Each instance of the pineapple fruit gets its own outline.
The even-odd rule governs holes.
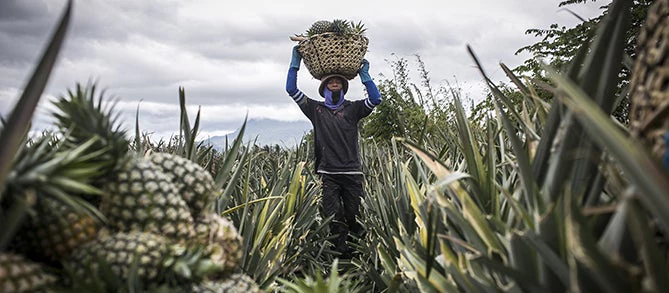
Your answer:
[[[194,221],[186,203],[180,195],[176,186],[169,177],[161,169],[144,157],[129,159],[124,166],[114,176],[110,182],[106,183],[104,189],[109,193],[101,198],[100,211],[107,217],[111,230],[126,232],[134,230],[152,232],[179,241],[186,241],[194,236]]]
[[[258,286],[252,278],[244,274],[235,274],[223,281],[209,281],[201,283],[202,284],[193,285],[188,292],[195,293],[259,293],[263,292]]]
[[[162,236],[144,232],[119,232],[112,234],[103,234],[95,240],[83,245],[73,256],[70,263],[73,273],[72,277],[80,286],[92,283],[96,279],[111,278],[105,275],[105,271],[111,271],[112,278],[116,278],[117,283],[125,284],[131,279],[137,279],[143,288],[178,287],[202,281],[207,277],[216,275],[222,271],[222,267],[211,260],[209,256],[198,247],[179,245]]]
[[[332,25],[331,21],[324,20],[321,20],[314,22],[307,31],[307,36],[311,36],[324,33],[329,32]]]
[[[78,96],[59,100],[59,107],[63,112],[60,119],[62,125],[77,124],[81,121],[94,120],[86,125],[101,125],[101,127],[75,128],[75,132],[82,136],[94,136],[104,137],[104,143],[97,146],[112,163],[97,182],[104,192],[100,199],[99,210],[106,218],[111,235],[101,234],[98,238],[81,247],[79,252],[71,260],[80,275],[84,266],[93,264],[93,258],[101,258],[110,265],[115,276],[123,280],[128,278],[129,265],[135,253],[139,259],[138,277],[145,282],[158,283],[165,281],[158,276],[161,270],[175,266],[182,254],[174,251],[175,247],[188,247],[185,252],[201,249],[198,264],[203,268],[210,267],[213,271],[206,270],[191,276],[193,283],[200,283],[194,276],[199,274],[211,281],[220,280],[231,273],[238,265],[242,254],[241,239],[233,224],[210,212],[217,195],[213,177],[198,164],[175,154],[152,152],[145,154],[131,153],[127,147],[129,141],[123,132],[110,117],[113,113],[100,111],[100,105],[94,105],[91,91],[77,88]],[[136,247],[151,247],[147,250],[141,249],[136,251]],[[71,139],[78,142],[83,139]]]
[[[169,176],[170,180],[176,185],[178,192],[188,205],[193,216],[196,217],[206,210],[210,208],[216,196],[214,189],[215,183],[211,174],[198,164],[185,158],[176,155],[165,153],[151,153],[148,157],[155,165],[159,166],[164,173]]]
[[[48,292],[47,289],[56,284],[57,278],[45,271],[42,265],[27,260],[22,256],[8,253],[0,252],[0,292],[7,293],[38,292]]]
[[[57,263],[69,257],[75,249],[82,244],[94,239],[100,227],[99,223],[88,214],[84,212],[75,210],[70,206],[48,197],[39,197],[35,205],[33,213],[28,215],[22,227],[12,243],[13,248],[32,258],[40,261]]]
[[[164,259],[170,254],[169,240],[164,237],[150,233],[138,232],[124,233],[119,231],[119,233],[108,235],[102,235],[96,239],[81,246],[73,255],[70,261],[71,266],[75,275],[85,279],[91,273],[95,274],[99,273],[100,265],[109,265],[109,267],[114,274],[122,279],[127,279],[134,261],[137,261],[137,276],[140,280],[150,283],[157,281],[162,270]]]
[[[212,259],[219,263],[224,267],[226,272],[234,270],[239,264],[243,255],[242,243],[242,239],[232,222],[214,213],[199,216],[196,220],[196,225],[197,241],[201,244],[206,245],[207,249],[212,255]]]
[[[219,278],[224,267],[232,268],[238,261],[240,242],[234,242],[232,249],[222,246],[225,240],[239,237],[231,225],[202,224],[199,229],[214,231],[212,242],[222,247],[219,251],[231,251],[232,261],[225,256],[212,257],[202,242],[194,241],[196,227],[192,213],[205,214],[215,197],[213,180],[202,172],[172,156],[158,155],[152,158],[142,157],[141,145],[132,146],[119,124],[119,116],[109,104],[103,104],[103,94],[96,95],[95,86],[77,88],[53,103],[57,110],[53,113],[58,133],[44,133],[36,140],[27,138],[29,123],[41,92],[53,65],[49,58],[55,58],[62,43],[71,14],[71,3],[68,3],[58,28],[29,84],[36,87],[23,90],[33,95],[23,95],[13,110],[8,123],[1,123],[0,141],[9,142],[0,146],[4,155],[14,156],[2,161],[0,168],[5,176],[0,176],[0,267],[0,292],[47,292],[58,287],[77,285],[80,279],[92,281],[91,288],[138,291],[128,287],[136,279],[143,285],[158,283],[157,288],[175,283],[177,288],[188,288],[193,285],[226,283],[226,279]],[[5,248],[21,250],[41,261],[35,262]],[[78,276],[67,281],[66,272]],[[24,244],[17,248],[15,240],[22,239]],[[168,161],[178,161],[173,167]],[[226,262],[216,261],[225,257]],[[105,276],[96,279],[98,273]]]

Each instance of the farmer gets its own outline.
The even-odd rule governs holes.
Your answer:
[[[362,226],[355,220],[358,215],[361,198],[364,194],[363,185],[363,175],[359,156],[358,139],[358,122],[363,118],[371,114],[375,106],[379,105],[382,101],[380,93],[369,75],[369,62],[363,59],[362,66],[359,71],[359,76],[367,91],[368,99],[352,101],[344,99],[348,89],[348,81],[343,75],[335,74],[323,76],[318,91],[325,101],[317,101],[308,97],[297,88],[297,74],[302,58],[298,51],[299,44],[293,48],[291,61],[286,84],[286,91],[299,106],[301,110],[312,123],[313,130],[315,161],[315,170],[320,176],[322,183],[322,216],[326,218],[335,215],[330,227],[331,233],[337,236],[334,243],[334,249],[341,254],[342,258],[350,258],[353,250],[346,243],[350,231],[357,234],[362,232]]]

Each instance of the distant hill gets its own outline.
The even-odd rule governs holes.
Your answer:
[[[243,139],[245,143],[252,141],[257,138],[256,144],[261,146],[270,145],[278,145],[286,147],[294,147],[301,141],[302,137],[312,129],[310,121],[291,121],[291,122],[268,119],[252,119],[247,121],[246,128]],[[239,135],[239,128],[232,133],[222,136],[214,136],[205,140],[207,142],[213,145],[216,149],[220,149],[224,147],[227,138],[230,143]]]

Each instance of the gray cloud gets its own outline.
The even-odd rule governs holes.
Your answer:
[[[5,0],[0,3],[0,19],[2,22],[9,21],[15,21],[36,20],[48,13],[49,7],[45,1],[33,1],[11,0]]]
[[[506,80],[497,63],[502,62],[514,67],[525,57],[512,55],[517,49],[536,40],[523,34],[526,28],[543,27],[555,21],[575,21],[567,14],[558,12],[557,3],[518,0],[506,1],[472,0],[456,4],[424,0],[412,1],[411,6],[390,0],[382,6],[369,2],[343,0],[339,5],[325,9],[321,2],[283,1],[257,3],[252,1],[232,6],[213,0],[183,1],[89,0],[75,2],[72,26],[46,93],[55,97],[78,83],[94,79],[122,100],[124,116],[132,122],[137,105],[150,105],[142,116],[143,124],[157,132],[170,130],[167,126],[178,114],[178,86],[185,86],[189,105],[202,105],[204,127],[213,132],[217,128],[230,127],[224,123],[237,123],[244,112],[261,117],[272,117],[278,112],[288,119],[304,119],[284,90],[286,72],[294,42],[287,39],[290,35],[304,32],[314,20],[339,18],[365,22],[370,43],[366,58],[370,60],[372,76],[393,76],[387,59],[408,58],[413,81],[418,83],[414,53],[421,56],[435,83],[456,82],[473,98],[481,97],[483,90],[480,76],[466,50],[467,43],[472,46],[489,73],[497,80]],[[0,0],[0,72],[0,113],[6,114],[31,71],[63,8],[64,0]],[[303,67],[299,74],[298,87],[315,98],[318,84]],[[350,98],[362,98],[362,87],[356,78],[351,85]],[[583,9],[584,13],[596,14],[592,4]],[[47,126],[48,120],[38,122]]]

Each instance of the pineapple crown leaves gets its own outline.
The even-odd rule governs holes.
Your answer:
[[[2,210],[0,214],[0,250],[6,247],[23,222],[27,214],[34,213],[33,207],[40,198],[49,197],[54,199],[69,207],[74,211],[89,215],[99,222],[106,222],[105,217],[93,206],[81,197],[71,194],[81,194],[96,195],[102,193],[87,181],[94,172],[95,167],[82,166],[82,158],[84,162],[88,156],[96,155],[94,153],[83,155],[92,141],[72,150],[66,151],[60,150],[50,135],[46,135],[31,144],[22,148],[7,179],[5,189],[2,195]]]
[[[354,23],[352,22],[350,23],[352,31],[363,36],[367,29],[365,26],[362,22],[362,21],[357,22],[359,23]]]
[[[59,128],[70,133],[67,137],[67,142],[72,146],[81,145],[92,137],[99,138],[91,147],[91,151],[98,154],[93,160],[101,164],[105,174],[111,172],[117,167],[122,164],[121,160],[126,157],[129,150],[129,142],[126,131],[122,129],[119,120],[119,113],[114,112],[115,103],[105,103],[104,91],[99,94],[96,102],[96,85],[89,83],[85,88],[77,83],[75,91],[68,90],[68,96],[61,96],[53,105],[60,111],[52,113]]]
[[[8,177],[7,186],[9,190],[19,191],[28,187],[47,192],[56,188],[64,192],[92,194],[102,194],[100,190],[88,184],[95,177],[102,173],[98,170],[100,166],[93,161],[101,152],[90,149],[99,138],[94,137],[89,139],[85,142],[72,148],[64,147],[63,140],[50,133],[46,133],[33,141],[29,141],[25,147],[18,153],[13,167]]]
[[[349,32],[350,28],[349,22],[345,20],[337,19],[335,19],[332,23],[331,27],[331,31],[339,35],[342,35]]]
[[[224,272],[225,267],[219,263],[214,262],[211,258],[211,253],[207,252],[206,247],[196,243],[188,244],[175,244],[170,247],[171,253],[163,263],[164,269],[164,277],[169,284],[174,285],[180,285],[183,281],[198,282],[213,276],[218,275]]]
[[[63,147],[65,141],[50,133],[44,133],[41,137],[30,141],[21,150],[15,159],[15,163],[7,179],[6,193],[22,197],[28,189],[35,190],[39,196],[49,196],[65,204],[78,211],[85,211],[95,218],[104,221],[104,217],[94,208],[78,197],[71,194],[101,195],[102,191],[91,185],[94,178],[100,175],[99,164],[92,160],[100,154],[89,149],[97,142],[97,138],[91,138],[82,144],[72,148]]]
[[[315,277],[308,276],[304,279],[298,278],[294,280],[278,279],[284,285],[284,289],[289,292],[349,292],[351,289],[354,292],[361,292],[356,290],[354,285],[355,281],[351,280],[349,275],[340,276],[338,273],[338,259],[334,259],[332,265],[329,276],[325,278],[320,271],[317,271]]]

